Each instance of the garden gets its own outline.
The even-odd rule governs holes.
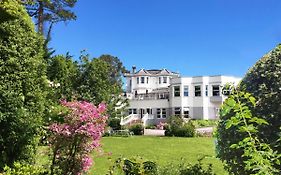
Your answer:
[[[175,116],[170,117],[167,123],[161,125],[165,131],[165,137],[158,137],[136,136],[144,134],[142,125],[134,125],[127,128],[135,136],[114,137],[107,133],[108,126],[115,130],[120,130],[118,119],[120,112],[126,107],[127,101],[119,95],[122,93],[122,74],[126,72],[125,68],[118,58],[110,55],[102,55],[97,58],[92,58],[86,53],[82,51],[78,61],[68,54],[64,55],[53,55],[55,51],[48,47],[50,37],[43,34],[42,8],[61,10],[62,0],[52,4],[53,1],[32,1],[0,0],[0,134],[0,174],[11,175],[33,174],[38,175],[122,174],[129,175],[200,175],[223,174],[244,174],[275,175],[280,174],[281,166],[281,59],[281,44],[266,54],[251,68],[238,86],[230,84],[225,85],[224,89],[228,97],[221,107],[219,120],[214,122],[192,121],[185,122],[182,118]],[[59,12],[55,10],[46,20],[52,23],[59,22],[58,18],[69,20],[77,17],[70,11],[64,10]],[[216,130],[213,136],[203,137],[195,132],[195,127],[216,126]],[[30,16],[29,10],[39,6],[39,10],[35,11],[38,15]],[[32,18],[39,18],[36,32]],[[76,1],[63,1],[70,7],[74,6]]]

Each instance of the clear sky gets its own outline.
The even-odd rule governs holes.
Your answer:
[[[66,24],[62,23],[55,25],[52,35],[51,47],[55,48],[57,54],[63,54],[69,51],[76,58],[78,58],[81,50],[86,49],[89,54],[93,57],[97,57],[103,54],[110,54],[119,58],[129,70],[133,64],[138,68],[155,69],[165,68],[179,72],[184,76],[213,75],[223,74],[226,75],[243,76],[250,67],[263,55],[281,42],[281,20],[280,16],[281,4],[280,0],[188,0],[79,0],[74,10],[77,15],[77,20]]]

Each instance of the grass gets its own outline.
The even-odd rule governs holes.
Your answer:
[[[214,138],[188,138],[166,137],[155,137],[135,136],[133,137],[106,137],[102,139],[103,148],[105,155],[99,156],[96,154],[92,155],[94,156],[95,165],[91,169],[89,174],[94,175],[104,175],[107,171],[114,160],[119,157],[124,157],[129,158],[137,156],[140,156],[145,159],[155,161],[159,166],[164,165],[172,162],[177,163],[183,158],[188,162],[194,164],[198,158],[202,156],[206,156],[203,162],[205,164],[212,163],[215,173],[220,175],[227,174],[223,169],[222,163],[217,159],[215,157]],[[111,153],[111,155],[106,155],[107,153]]]

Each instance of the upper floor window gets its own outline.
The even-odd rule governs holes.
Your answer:
[[[174,95],[175,97],[179,97],[180,95],[180,86],[174,86]]]
[[[147,77],[147,85],[149,82],[149,77]]]
[[[161,77],[159,77],[159,84],[161,84]]]
[[[141,82],[143,85],[145,81],[145,77],[141,77]]]
[[[139,84],[139,77],[137,77],[137,84]]]
[[[213,84],[212,89],[213,96],[220,96],[220,89],[219,85],[214,85]]]
[[[195,96],[197,97],[201,96],[201,87],[202,86],[199,85],[195,86],[194,90],[195,88]]]
[[[163,77],[163,83],[167,83],[167,77]]]
[[[205,96],[208,96],[208,85],[206,85],[205,88]]]
[[[184,96],[189,96],[189,87],[188,86],[184,86]]]

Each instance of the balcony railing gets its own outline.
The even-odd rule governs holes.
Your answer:
[[[169,99],[169,93],[167,92],[163,93],[154,93],[140,94],[132,95],[132,99],[137,100],[154,100],[165,99]]]

